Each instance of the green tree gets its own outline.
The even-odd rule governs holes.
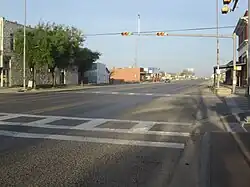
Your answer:
[[[64,69],[74,64],[74,62],[76,54],[79,50],[79,48],[82,44],[84,40],[83,37],[82,32],[77,29],[73,27],[71,28],[60,25],[53,24],[48,27],[46,31],[49,35],[50,39],[50,54],[51,58],[49,61],[49,67],[50,71],[52,74],[53,82],[53,86],[57,85],[56,84],[55,71],[56,68],[60,69]]]
[[[83,84],[84,77],[84,73],[89,70],[94,62],[100,58],[101,54],[99,52],[91,51],[90,49],[86,48],[79,48],[79,49],[76,53],[76,57],[74,61],[74,64],[77,66],[80,78],[81,84]]]
[[[31,87],[35,88],[36,86],[36,68],[44,66],[47,62],[50,57],[49,44],[49,38],[47,34],[44,29],[45,25],[43,24],[38,24],[35,28],[31,29],[28,28],[26,32],[26,62],[29,69],[32,74],[32,80],[33,86]],[[14,51],[16,55],[20,58],[23,58],[23,36],[24,38],[23,30],[18,30],[15,34],[15,44]]]

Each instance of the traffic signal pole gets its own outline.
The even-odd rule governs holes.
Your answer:
[[[217,46],[216,52],[217,66],[217,70],[216,74],[217,78],[217,89],[219,89],[220,83],[220,70],[219,65],[220,67],[219,58],[219,36],[218,38],[219,34],[219,4],[218,0],[216,0],[216,36],[217,34],[216,41],[216,48]]]
[[[138,12],[137,26],[137,35],[138,35],[136,39],[135,54],[135,62],[134,66],[137,67],[138,59],[138,51],[139,43],[140,29],[140,15]]]
[[[233,35],[216,34],[184,34],[170,33],[158,32],[156,35],[159,37],[167,36],[184,37],[197,37],[214,38],[218,39],[221,38],[225,38],[232,39],[233,41],[233,80],[232,89],[232,93],[235,93],[236,87],[236,57],[237,49],[236,35],[234,32]],[[150,36],[155,35],[155,34],[141,34],[141,36]],[[217,62],[217,64],[217,70],[219,67]]]

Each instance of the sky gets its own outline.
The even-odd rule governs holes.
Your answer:
[[[140,31],[183,29],[187,28],[216,27],[216,0],[193,0],[189,1],[185,0],[159,0],[155,1],[151,0],[128,0],[124,1],[118,0],[52,0],[27,0],[27,25],[35,25],[41,21],[50,22],[74,26],[83,31],[84,34],[106,33],[130,31],[137,31],[137,15],[140,14],[141,20]],[[178,72],[186,68],[194,68],[197,75],[207,76],[212,74],[212,66],[216,65],[216,38],[201,38],[179,37],[170,36],[168,37],[159,37],[155,36],[140,36],[138,42],[137,65],[143,67],[157,67],[164,71],[171,72]],[[99,61],[106,64],[109,68],[116,67],[125,67],[133,65],[135,61],[136,47],[136,36],[123,37],[119,35],[111,36],[88,36],[84,45],[92,50],[99,51],[102,55]],[[11,21],[16,21],[20,23],[24,23],[24,0],[0,0],[1,4],[0,9],[0,15]],[[238,7],[235,11],[225,15],[219,14],[219,22],[220,26],[231,26],[236,25],[238,20],[244,13],[247,8],[247,0],[240,0]],[[224,64],[232,59],[233,51],[231,39],[220,39],[220,64]],[[188,33],[193,34],[197,33],[212,34],[216,34],[216,30],[201,31],[188,31],[181,33]],[[234,29],[221,29],[219,34],[232,34]],[[219,0],[219,6],[221,10],[223,0]]]

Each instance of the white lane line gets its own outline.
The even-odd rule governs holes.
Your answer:
[[[7,113],[0,113],[0,115],[8,115],[13,117],[11,118],[20,117],[33,117],[50,118],[48,117],[55,118],[65,119],[74,120],[82,120],[89,121],[98,119],[99,120],[104,120],[112,122],[123,122],[134,123],[147,122],[151,123],[164,124],[169,125],[167,124],[174,125],[185,125],[189,126],[193,124],[190,122],[179,122],[161,121],[149,121],[131,120],[123,120],[115,119],[97,118],[86,118],[76,117],[60,116],[42,115],[27,114],[23,114]]]
[[[1,114],[4,116],[0,116],[0,120],[6,120],[19,117],[21,116],[18,114],[9,114],[5,113],[7,114]]]
[[[32,124],[35,125],[45,124],[53,122],[57,120],[60,120],[60,118],[53,117],[49,117],[44,119],[33,121],[34,122],[24,123],[30,125]]]
[[[95,119],[93,120],[92,120],[88,122],[83,123],[79,125],[73,127],[72,129],[79,130],[87,130],[95,128],[95,127],[104,123],[108,121],[107,120],[101,119]]]
[[[78,136],[58,135],[43,134],[29,133],[24,133],[12,131],[8,131],[0,130],[0,135],[3,136],[13,137],[22,138],[44,139],[58,140],[73,141],[83,142],[94,143],[104,143],[108,144],[125,145],[141,146],[150,147],[156,147],[169,148],[184,149],[185,144],[181,143],[163,142],[142,141],[132,140],[112,139],[108,138],[103,138],[83,137]]]
[[[152,135],[157,135],[174,136],[180,136],[189,137],[190,135],[190,133],[180,132],[174,132],[158,131],[131,131],[130,129],[126,130],[128,129],[120,129],[104,128],[94,128],[90,129],[86,129],[87,131],[91,131],[106,132],[123,133],[131,134],[135,134]]]
[[[29,123],[8,122],[1,121],[0,120],[0,125],[15,126],[29,127],[38,128],[56,129],[63,130],[81,130],[85,131],[102,132],[112,133],[131,134],[139,134],[150,135],[169,136],[180,136],[189,137],[190,135],[190,133],[186,132],[178,132],[156,131],[136,131],[129,129],[118,129],[106,128],[102,128],[94,127],[99,125],[101,124],[95,123],[87,124],[85,125],[83,124],[76,126],[58,125],[41,124]]]
[[[21,126],[25,127],[42,128],[55,129],[64,130],[80,130],[97,132],[118,133],[136,134],[153,135],[175,136],[180,136],[189,137],[190,135],[190,133],[182,132],[176,132],[156,131],[132,131],[129,129],[122,129],[102,128],[98,128],[94,126],[98,125],[100,124],[95,123],[89,124],[85,124],[87,125],[82,124],[78,126],[74,126],[58,125],[42,124],[26,123],[10,122],[6,122],[0,121],[0,125],[13,126]]]
[[[129,130],[133,132],[139,132],[137,131],[141,132],[145,132],[150,130],[155,124],[156,123],[144,122],[140,122],[138,123]]]
[[[163,94],[157,93],[136,93],[120,92],[110,92],[96,91],[98,92],[94,91],[86,91],[82,92],[82,91],[80,92],[76,92],[79,93],[85,93],[92,94],[90,93],[99,94],[105,94],[109,95],[107,94],[116,95],[122,95],[139,96],[149,96],[166,97],[188,97],[201,96],[198,94],[192,94],[194,95],[190,94],[165,94],[161,93]],[[215,98],[215,96],[211,96],[208,95],[203,97],[207,98]]]
[[[0,121],[0,125],[15,126],[33,127],[36,128],[34,127],[42,128],[57,129],[70,129],[73,127],[71,126],[58,125],[42,124],[28,123],[12,122],[6,122]]]

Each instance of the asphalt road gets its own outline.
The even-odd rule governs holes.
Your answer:
[[[197,113],[199,109],[201,81],[195,80],[191,81],[180,81],[168,84],[161,83],[153,84],[128,85],[113,87],[105,87],[66,92],[1,94],[0,98],[0,186],[84,186],[89,187],[102,186],[113,187],[122,186],[137,187],[168,186],[171,182],[177,165],[182,157],[196,124]]]

